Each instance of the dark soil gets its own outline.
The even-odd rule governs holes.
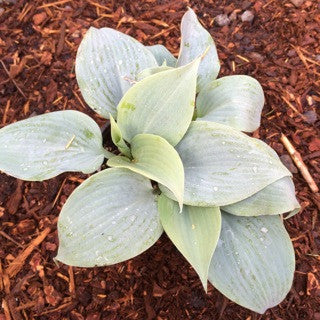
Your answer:
[[[72,191],[87,176],[80,174],[66,174],[42,183],[21,182],[0,172],[0,297],[2,301],[0,319],[159,319],[242,319],[246,320],[263,319],[289,320],[298,319],[320,319],[320,263],[319,194],[312,192],[305,180],[293,164],[280,140],[281,132],[286,135],[300,154],[316,183],[320,181],[320,150],[319,127],[320,88],[320,3],[316,0],[295,1],[283,0],[217,0],[181,1],[157,0],[105,1],[91,0],[73,1],[63,0],[52,2],[19,0],[16,4],[4,5],[0,12],[0,127],[21,119],[49,111],[68,109],[80,110],[95,118],[102,127],[104,120],[96,116],[84,103],[77,85],[74,72],[75,53],[82,37],[90,25],[114,27],[133,36],[146,44],[164,43],[174,54],[178,53],[181,17],[189,5],[195,10],[216,41],[222,65],[220,76],[232,74],[246,74],[256,77],[264,87],[266,98],[261,127],[255,134],[274,148],[294,173],[297,194],[302,206],[302,212],[285,222],[293,242],[297,260],[294,285],[287,297],[279,306],[267,311],[265,315],[257,315],[229,301],[210,285],[208,295],[203,292],[198,276],[164,235],[152,248],[137,258],[111,267],[88,269],[55,265],[53,260],[58,246],[56,222],[62,206]],[[228,26],[217,26],[213,18],[220,14],[238,14]],[[253,23],[241,21],[241,13],[250,9],[254,15]]]

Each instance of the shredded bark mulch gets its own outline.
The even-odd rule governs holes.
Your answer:
[[[235,74],[247,74],[259,79],[265,91],[266,103],[262,117],[262,126],[253,134],[273,147],[293,173],[297,194],[302,206],[302,212],[285,222],[294,246],[297,260],[294,284],[286,299],[278,306],[269,310],[263,315],[255,314],[229,301],[210,285],[208,294],[204,293],[197,275],[166,237],[162,236],[155,246],[137,258],[110,267],[89,269],[55,265],[53,259],[56,254],[58,243],[56,225],[58,214],[67,198],[76,186],[88,176],[81,174],[64,174],[42,183],[24,182],[0,173],[0,296],[2,303],[0,319],[70,319],[74,320],[123,319],[224,319],[267,320],[320,319],[320,241],[319,216],[320,200],[317,188],[320,179],[320,143],[319,128],[320,86],[320,5],[317,0],[240,0],[174,0],[158,0],[104,1],[92,0],[26,1],[0,2],[0,127],[28,117],[50,111],[69,109],[82,111],[93,117],[102,127],[105,122],[90,110],[83,101],[75,79],[74,64],[77,47],[89,26],[116,28],[147,44],[163,43],[176,55],[179,49],[180,21],[188,6],[192,7],[215,39],[222,65],[220,76]],[[290,155],[284,144],[286,136],[296,152]]]

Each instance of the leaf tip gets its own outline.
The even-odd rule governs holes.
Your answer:
[[[109,113],[109,117],[110,123],[111,125],[115,124],[115,120],[110,112]]]
[[[198,275],[200,276],[200,280],[202,284],[204,290],[207,295],[208,289],[208,278],[202,275],[203,276]]]
[[[301,208],[300,204],[298,204],[295,208],[284,217],[284,220],[286,220],[292,217],[300,212]]]
[[[85,37],[90,36],[99,31],[100,30],[92,26],[90,26],[90,27],[87,31],[85,35]]]
[[[186,13],[185,12],[185,16],[190,15],[193,17],[197,17],[194,11],[191,7],[188,6],[187,9],[188,9]]]

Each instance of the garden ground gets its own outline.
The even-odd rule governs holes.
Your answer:
[[[316,0],[216,0],[182,1],[157,0],[105,1],[92,0],[28,1],[19,0],[14,4],[0,4],[0,127],[21,119],[49,111],[69,109],[82,111],[95,118],[102,127],[105,123],[85,105],[75,79],[74,64],[76,51],[84,33],[92,25],[99,27],[108,26],[129,34],[146,44],[163,43],[174,53],[178,54],[180,37],[179,24],[188,5],[195,10],[202,22],[215,39],[222,65],[220,76],[235,74],[251,75],[260,81],[265,91],[266,103],[262,116],[262,126],[253,134],[272,146],[291,169],[302,208],[302,212],[285,222],[294,245],[297,262],[293,288],[283,302],[262,315],[255,314],[229,301],[210,285],[206,295],[195,272],[165,236],[146,252],[135,259],[109,267],[89,269],[54,265],[53,258],[56,254],[58,242],[56,226],[57,218],[63,204],[76,186],[87,177],[82,174],[65,174],[42,183],[21,182],[0,172],[0,296],[2,303],[0,319],[70,319],[74,320],[123,319],[197,319],[285,320],[304,319],[320,319],[320,226],[318,213],[320,208],[319,193],[313,191],[292,161],[280,138],[282,133],[289,139],[301,157],[316,183],[320,180],[320,150],[319,127],[320,89],[320,3]],[[248,9],[254,16],[252,22],[250,15],[241,16]]]

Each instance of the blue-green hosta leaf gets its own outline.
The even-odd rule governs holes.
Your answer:
[[[176,147],[184,165],[185,177],[184,203],[189,205],[200,206],[222,206],[243,200],[256,193],[282,177],[291,175],[271,148],[263,142],[248,136],[228,126],[212,122],[200,121],[195,121],[191,123],[188,131],[182,140]],[[173,197],[166,189],[160,186],[161,190],[168,196]]]
[[[126,156],[130,158],[131,158],[131,153],[130,149],[127,145],[122,136],[122,134],[116,122],[112,116],[110,113],[110,115],[111,133],[111,137],[113,142],[118,148],[121,153]]]
[[[163,71],[171,70],[174,68],[169,66],[163,65],[161,66],[155,67],[146,69],[139,73],[137,77],[137,80],[140,81],[147,77],[152,75]]]
[[[206,292],[207,290],[207,284],[209,267],[212,256],[218,242],[221,226],[221,214],[218,207],[202,207],[184,206],[183,210],[180,214],[178,203],[168,198],[162,194],[158,198],[158,206],[161,222],[164,229],[168,236],[178,249],[189,262],[198,274]]]
[[[211,121],[225,124],[242,131],[251,132],[257,129],[260,125],[261,112],[264,104],[264,95],[263,90],[259,82],[250,76],[242,75],[236,75],[232,76],[227,76],[213,81],[206,86],[199,94],[196,101],[197,109],[197,117],[201,120]]]
[[[280,303],[286,296],[290,289],[292,284],[295,266],[295,261],[293,248],[288,234],[285,229],[279,216],[239,217],[222,212],[222,227],[219,241],[211,262],[209,273],[209,281],[222,293],[231,300],[240,305],[254,311],[262,314],[268,309]]]
[[[146,47],[154,56],[159,66],[163,65],[163,63],[166,63],[167,66],[174,67],[176,66],[177,60],[165,46],[157,44],[158,45],[148,46]]]
[[[295,190],[293,182],[291,177],[287,176],[274,182],[255,194],[243,200],[221,208],[223,210],[234,215],[245,216],[274,215],[290,212],[291,217],[300,210],[300,206],[295,196]]]
[[[156,201],[150,181],[142,176],[125,169],[114,168],[104,170],[92,176],[75,189],[65,204],[60,214],[58,222],[59,248],[56,259],[71,266],[89,267],[115,264],[134,257],[145,251],[157,241],[163,231],[159,218]]]
[[[97,170],[103,162],[105,151],[102,146],[102,137],[100,129],[93,119],[82,113],[77,111],[68,110],[54,112],[32,117],[9,125],[0,130],[0,169],[6,173],[17,178],[30,181],[40,181],[51,178],[67,171],[81,171],[85,173],[91,173]]]
[[[193,10],[189,8],[189,10],[183,15],[181,26],[181,43],[177,66],[181,66],[190,62],[198,56],[204,53],[206,49],[210,48],[200,64],[198,73],[199,75],[197,87],[200,91],[208,83],[217,78],[220,68],[220,64],[215,44],[209,32],[205,30],[198,20],[196,15]]]
[[[181,208],[182,208],[184,187],[184,172],[183,165],[179,156],[175,149],[164,139],[159,136],[148,134],[140,134],[135,136],[131,142],[131,151],[133,159],[131,160],[125,157],[117,156],[109,159],[107,164],[111,167],[119,167],[126,168],[143,175],[164,185],[172,191],[175,199],[179,202]]]
[[[89,106],[103,117],[108,118],[110,113],[116,118],[116,107],[122,97],[136,79],[136,77],[143,69],[157,66],[156,60],[150,51],[137,41],[131,37],[118,31],[108,28],[104,28],[98,29],[91,27],[87,32],[78,49],[75,68],[77,80],[82,94],[85,100]]]
[[[161,136],[174,146],[180,141],[187,130],[193,116],[195,97],[197,73],[200,57],[188,65],[178,68],[157,73],[142,80],[132,87],[123,97],[118,106],[118,125],[123,135],[124,139],[131,143],[134,136],[141,133],[148,133]]]

